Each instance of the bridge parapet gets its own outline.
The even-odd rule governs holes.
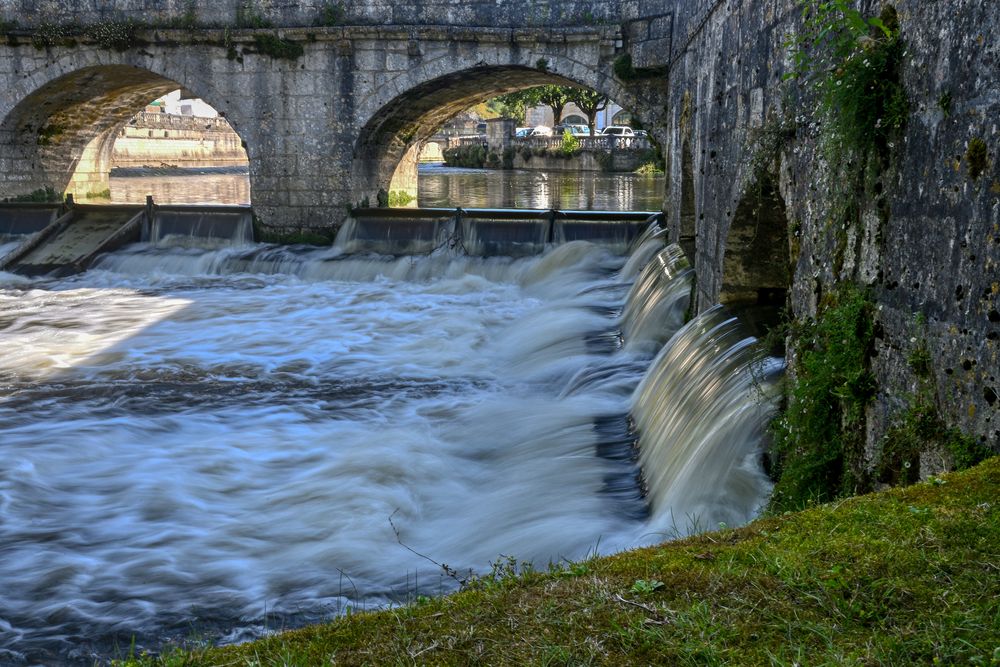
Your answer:
[[[489,26],[510,28],[529,27],[543,28],[619,24],[623,17],[637,18],[640,3],[636,0],[562,0],[558,1],[498,0],[342,0],[335,2],[324,0],[306,0],[298,2],[270,2],[266,0],[223,0],[195,3],[184,0],[106,0],[100,3],[80,3],[75,0],[60,0],[44,3],[41,12],[35,0],[14,0],[0,5],[0,20],[29,27],[51,24],[93,25],[111,21],[128,21],[147,26],[192,28],[202,26],[233,27],[299,27],[345,25]]]

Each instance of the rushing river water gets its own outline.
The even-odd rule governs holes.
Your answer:
[[[0,362],[2,457],[0,461],[0,662],[93,661],[133,642],[151,648],[192,635],[231,642],[341,613],[347,605],[373,607],[451,589],[454,584],[433,562],[478,572],[505,555],[540,565],[654,542],[700,527],[747,521],[770,489],[758,463],[756,432],[766,407],[753,408],[755,426],[724,416],[737,450],[707,465],[713,485],[651,510],[641,496],[626,429],[632,393],[651,364],[650,351],[619,349],[619,313],[640,265],[586,242],[573,242],[537,258],[343,257],[339,251],[251,247],[210,250],[138,244],[106,257],[84,275],[57,280],[0,275],[0,321],[7,353]],[[689,329],[689,344],[714,349],[713,319]],[[664,327],[679,327],[677,297],[671,295]],[[698,369],[691,367],[683,384],[697,388]]]
[[[209,250],[167,240],[160,245],[136,244],[104,258],[88,273],[58,281],[0,274],[0,324],[8,353],[0,359],[0,591],[0,663],[94,662],[132,644],[152,648],[191,636],[237,642],[273,629],[331,617],[349,606],[371,608],[450,590],[455,584],[433,562],[479,572],[506,555],[538,565],[655,542],[697,528],[748,521],[766,499],[770,486],[759,465],[759,430],[768,402],[751,397],[747,355],[705,362],[709,350],[744,350],[749,339],[721,312],[697,319],[652,359],[661,342],[680,326],[691,272],[653,241],[628,259],[579,240],[532,258],[342,256],[339,250],[249,246]],[[676,427],[684,442],[672,443],[669,435],[652,439],[641,465],[650,471],[671,465],[675,494],[643,496],[627,417],[645,393],[637,418],[652,432]],[[737,402],[724,409],[696,401],[722,392]],[[621,330],[633,333],[644,345],[620,345]],[[624,308],[630,291],[647,306]],[[691,361],[676,368],[671,356]]]
[[[424,207],[547,208],[582,210],[661,210],[664,194],[664,180],[662,176],[589,172],[500,171],[449,168],[438,165],[422,165],[419,174],[419,205]],[[113,176],[111,180],[111,198],[114,203],[142,203],[149,193],[160,203],[191,203],[250,204],[249,178],[246,173],[233,173],[229,170],[193,170],[159,173],[155,170],[127,170],[128,176]]]

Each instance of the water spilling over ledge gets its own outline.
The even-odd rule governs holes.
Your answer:
[[[481,570],[502,554],[539,564],[645,544],[687,530],[745,521],[757,511],[770,486],[759,465],[760,427],[768,412],[767,382],[780,365],[756,357],[750,336],[717,310],[682,326],[691,274],[676,247],[664,248],[659,236],[634,240],[635,251],[651,258],[643,269],[612,250],[578,239],[529,257],[478,257],[447,250],[428,255],[394,256],[248,244],[238,224],[225,248],[211,229],[206,249],[186,235],[166,232],[99,258],[90,272],[62,279],[0,277],[0,317],[13,354],[0,361],[0,420],[6,452],[0,464],[0,542],[5,545],[0,568],[0,647],[5,661],[92,661],[135,639],[146,648],[196,632],[221,642],[251,638],[268,628],[322,620],[352,607],[370,607],[449,590],[455,584],[418,553],[461,570]]]

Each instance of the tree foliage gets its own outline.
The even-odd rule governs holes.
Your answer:
[[[495,97],[487,102],[487,107],[499,115],[515,119],[520,125],[525,122],[527,110],[541,104],[549,106],[553,112],[554,123],[558,123],[561,119],[563,111],[568,104],[575,103],[587,117],[591,135],[594,135],[597,114],[606,108],[610,98],[592,90],[567,86],[546,85],[521,90]]]
[[[595,135],[595,127],[597,114],[601,111],[605,109],[610,101],[608,97],[596,91],[590,89],[572,88],[571,93],[570,100],[586,115],[591,136]]]

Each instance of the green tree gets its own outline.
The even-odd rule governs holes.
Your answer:
[[[609,101],[608,97],[596,91],[590,89],[572,88],[571,90],[569,101],[575,103],[578,108],[586,115],[591,136],[595,135],[595,127],[597,114],[606,108]]]
[[[536,106],[538,102],[538,88],[530,88],[512,92],[492,98],[486,102],[487,107],[503,117],[512,118],[519,124],[524,124],[526,115],[527,109]]]
[[[563,86],[547,85],[535,89],[538,103],[546,105],[550,107],[553,113],[553,125],[558,124],[561,120],[562,112],[566,105],[570,102],[571,96],[575,89]]]

